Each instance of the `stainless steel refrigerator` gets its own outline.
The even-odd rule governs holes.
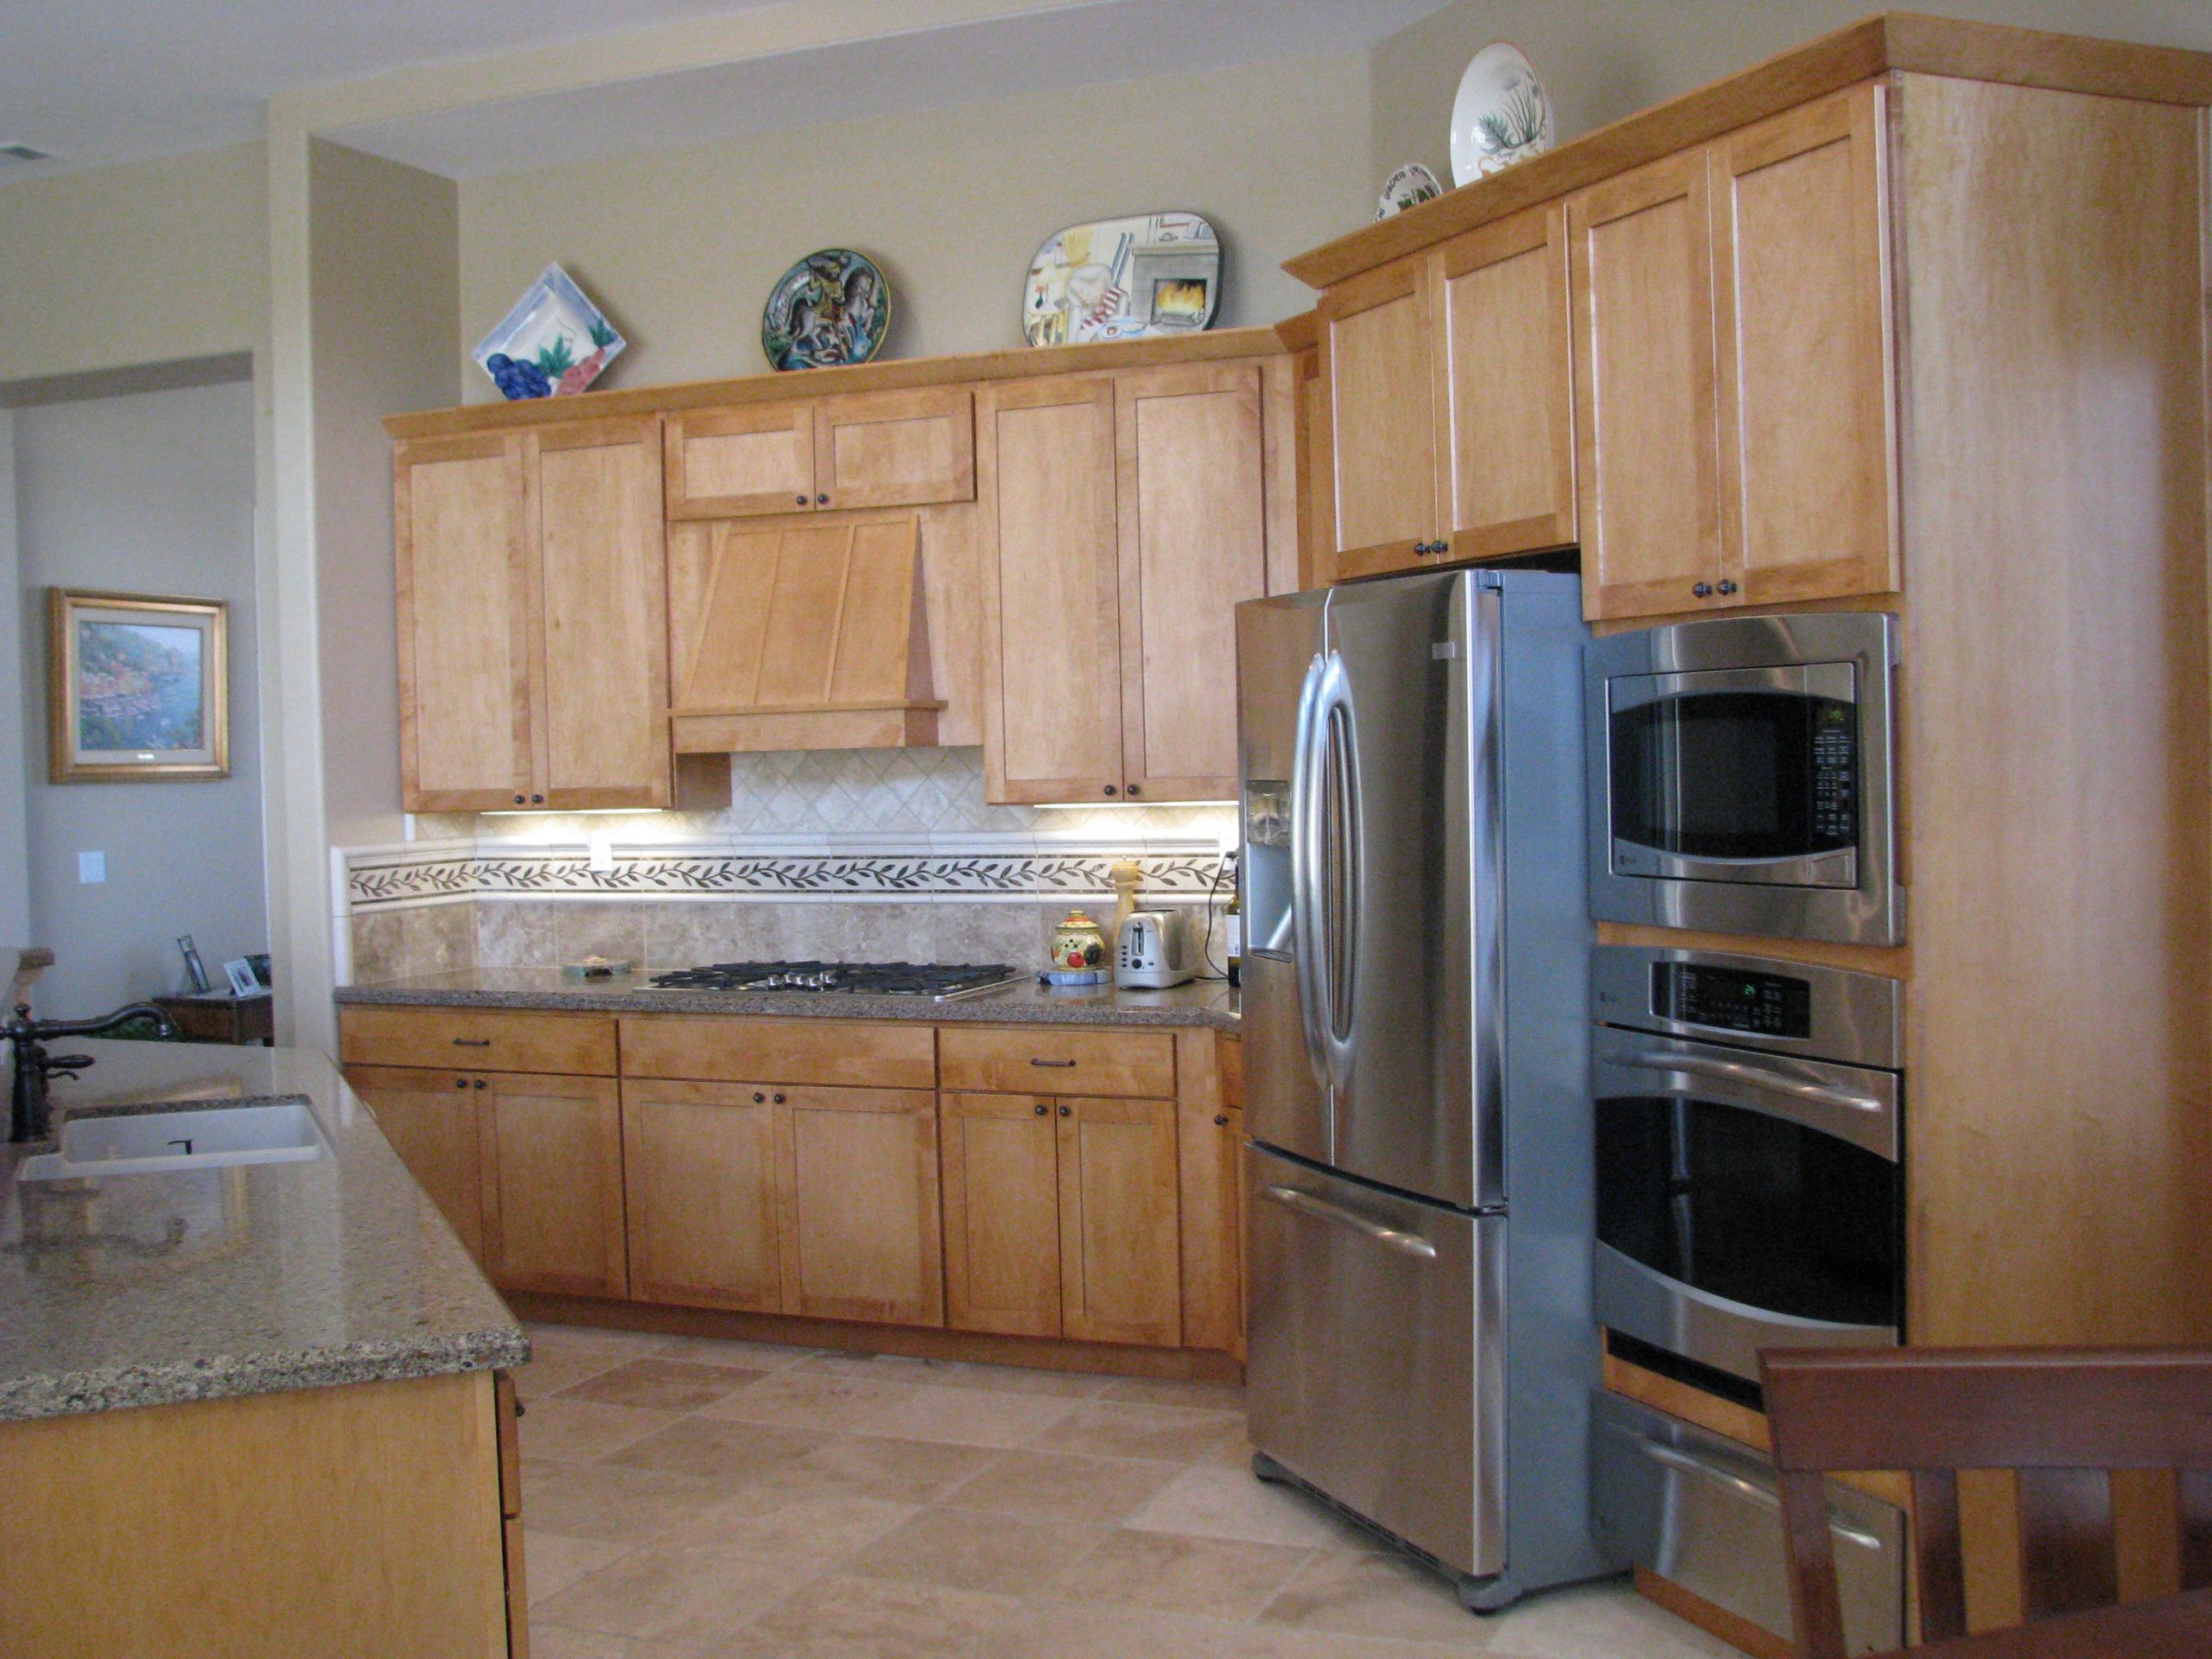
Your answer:
[[[1584,859],[1580,594],[1573,575],[1484,570],[1420,574],[1251,602],[1238,607],[1244,1038],[1250,1192],[1249,1410],[1259,1475],[1293,1481],[1362,1518],[1453,1576],[1468,1606],[1489,1610],[1534,1589],[1610,1570],[1587,1531],[1587,1402],[1600,1360],[1590,1304],[1592,1162],[1585,1014],[1589,938]]]

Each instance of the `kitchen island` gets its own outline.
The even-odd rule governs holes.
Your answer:
[[[359,1102],[322,1057],[302,1052],[92,1041],[93,1067],[53,1089],[58,1132],[74,1119],[303,1100],[324,1146],[308,1160],[19,1180],[40,1145],[0,1152],[0,1455],[10,1496],[0,1524],[0,1652],[28,1655],[507,1654],[509,1539],[520,1510],[499,1370],[527,1362],[528,1340]]]

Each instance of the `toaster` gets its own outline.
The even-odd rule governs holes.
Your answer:
[[[1185,983],[1196,976],[1185,918],[1179,912],[1155,910],[1134,912],[1122,923],[1117,938],[1114,980],[1119,988],[1164,988]]]

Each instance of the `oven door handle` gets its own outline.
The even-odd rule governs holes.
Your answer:
[[[1728,1487],[1764,1507],[1779,1511],[1783,1504],[1777,1491],[1738,1472],[1616,1423],[1604,1424],[1606,1432],[1655,1462],[1678,1472],[1695,1475]],[[1840,1520],[1831,1510],[1828,1527],[1836,1536],[1861,1548],[1879,1551],[1884,1546],[1881,1538]]]
[[[1439,1255],[1434,1243],[1415,1234],[1395,1229],[1307,1192],[1283,1185],[1269,1185],[1261,1189],[1261,1196],[1287,1209],[1349,1229],[1393,1251],[1431,1262]]]
[[[1878,1116],[1889,1110],[1885,1103],[1872,1096],[1783,1075],[1748,1064],[1703,1055],[1646,1051],[1619,1058],[1615,1063],[1635,1068],[1698,1076],[1848,1110]]]

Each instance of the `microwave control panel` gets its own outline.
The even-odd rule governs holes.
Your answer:
[[[1652,964],[1651,1012],[1656,1016],[1684,1024],[1789,1039],[1807,1039],[1812,1035],[1811,986],[1803,979],[1774,973],[1726,969],[1711,965],[1662,961]]]
[[[1824,698],[1817,702],[1810,742],[1813,776],[1812,825],[1815,839],[1823,849],[1850,845],[1858,836],[1856,734],[1853,724],[1854,712],[1851,705]]]

